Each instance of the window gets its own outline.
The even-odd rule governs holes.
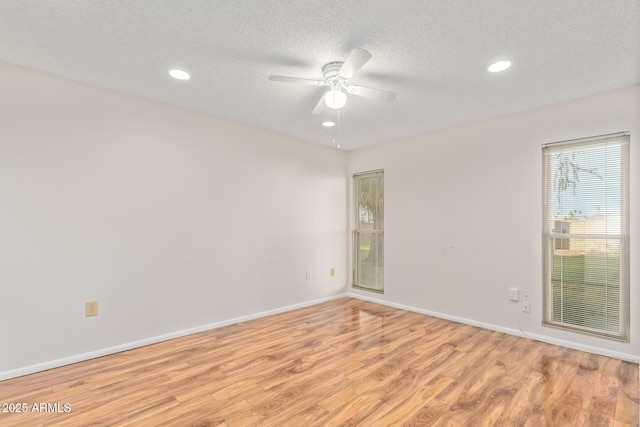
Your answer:
[[[543,224],[544,308],[543,325],[627,341],[629,337],[629,140],[628,133],[624,133],[573,141],[543,145],[544,213]]]
[[[353,287],[374,291],[382,293],[384,288],[384,179],[383,171],[373,171],[354,175],[353,180],[354,208],[353,256]]]

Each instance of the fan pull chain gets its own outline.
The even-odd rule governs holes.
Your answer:
[[[337,124],[334,128],[334,142],[335,142],[335,134],[337,133],[337,129],[335,129],[335,128],[339,128],[341,124],[340,119],[340,109],[338,109],[337,112]],[[340,144],[337,144],[337,148],[340,148]]]

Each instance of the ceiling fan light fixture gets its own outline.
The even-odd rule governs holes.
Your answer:
[[[337,124],[335,122],[331,121],[326,121],[322,123],[322,126],[327,127],[333,127]]]
[[[340,109],[346,105],[347,98],[346,94],[339,89],[332,89],[326,92],[324,99],[325,99],[325,103],[329,108],[334,109]]]

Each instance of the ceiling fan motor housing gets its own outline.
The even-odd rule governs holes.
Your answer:
[[[323,67],[323,78],[326,83],[332,86],[341,83],[343,83],[347,80],[339,76],[339,71],[344,63],[345,62],[330,62]]]

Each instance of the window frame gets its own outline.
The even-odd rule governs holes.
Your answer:
[[[384,294],[384,171],[383,169],[369,171],[352,174],[352,196],[353,216],[352,239],[352,288],[382,294]],[[379,190],[382,198],[382,217],[381,228],[377,229],[375,227],[371,230],[362,230],[360,227],[361,223],[360,218],[360,208],[359,197],[360,181],[368,178],[372,178],[380,176],[381,181]],[[382,252],[376,256],[382,256],[381,265],[381,274],[376,273],[376,284],[379,284],[379,288],[362,283],[358,280],[360,276],[360,264],[359,260],[360,252],[360,237],[365,235],[374,236],[380,240],[378,249]]]
[[[542,185],[543,211],[542,220],[543,280],[543,326],[629,343],[630,335],[630,273],[629,230],[630,208],[629,204],[630,188],[629,174],[630,162],[630,132],[612,134],[542,145]],[[554,176],[551,166],[551,153],[557,153],[567,147],[569,152],[578,152],[582,146],[586,149],[592,144],[604,144],[606,149],[609,140],[616,141],[615,145],[621,146],[620,161],[620,201],[617,205],[620,209],[620,231],[615,233],[610,232],[585,234],[571,232],[566,223],[554,217],[550,201]],[[606,329],[574,324],[554,319],[554,310],[558,309],[554,304],[553,288],[554,260],[554,251],[570,249],[570,243],[572,239],[576,241],[599,240],[619,242],[619,295],[618,332],[613,332]],[[604,294],[608,292],[606,278]],[[608,259],[605,270],[608,274]],[[556,247],[559,240],[561,248]],[[559,223],[561,230],[556,229]],[[566,297],[563,290],[562,298]]]

